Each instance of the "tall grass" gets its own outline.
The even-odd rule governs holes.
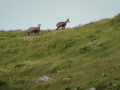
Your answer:
[[[0,34],[0,75],[1,78],[0,83],[0,90],[64,90],[68,88],[81,88],[82,90],[93,87],[104,90],[119,90],[120,84],[120,78],[119,74],[120,66],[120,55],[120,43],[119,41],[120,37],[119,31],[120,33],[120,15],[118,15],[111,19],[105,19],[95,22],[90,23],[83,26],[79,26],[74,28],[65,29],[65,30],[61,29],[57,31],[53,30],[48,30],[39,32],[42,34],[38,35],[31,34],[31,36],[27,36],[27,31],[11,31],[7,32],[1,31]],[[35,82],[40,76],[48,76],[53,79],[51,81],[37,84]],[[71,78],[68,80],[62,80],[65,78]]]

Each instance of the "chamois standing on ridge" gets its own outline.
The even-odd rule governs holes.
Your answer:
[[[28,35],[29,35],[34,32],[35,34],[38,33],[39,35],[40,29],[41,24],[38,24],[38,27],[30,27],[28,30]]]
[[[67,22],[71,22],[69,20],[69,18],[64,22],[59,22],[55,25],[57,26],[56,30],[57,30],[61,27],[64,29],[67,23]]]

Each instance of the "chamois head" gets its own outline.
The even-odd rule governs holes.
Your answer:
[[[38,27],[42,26],[40,25],[42,24],[38,24]]]
[[[69,17],[66,21],[66,22],[70,22],[69,19]]]

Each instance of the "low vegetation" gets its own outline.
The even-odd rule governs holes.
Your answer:
[[[0,90],[84,90],[93,87],[99,90],[120,90],[120,72],[119,74],[120,68],[120,16],[119,14],[113,18],[109,19],[104,19],[96,22],[92,22],[83,26],[74,27],[74,28],[54,30],[41,30],[39,35],[31,34],[31,36],[27,36],[27,30],[22,31],[18,30],[13,31],[0,31],[0,86]],[[43,76],[47,76],[53,79],[47,82],[39,83],[35,83],[38,78]],[[70,78],[65,80],[64,78]]]

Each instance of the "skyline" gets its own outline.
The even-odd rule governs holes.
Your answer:
[[[30,27],[35,27],[39,24],[41,24],[41,29],[44,30],[51,29],[55,29],[56,27],[56,23],[61,21],[65,21],[68,17],[70,21],[66,26],[71,28],[79,25],[79,24],[83,25],[89,23],[93,21],[96,21],[107,18],[111,18],[115,16],[119,13],[120,13],[120,4],[119,6],[120,1],[118,0],[110,0],[112,1],[106,0],[107,1],[99,0],[100,1],[92,0],[91,1],[85,0],[53,0],[49,1],[45,0],[18,0],[11,0],[13,1],[7,0],[0,0],[0,13],[1,11],[0,18],[0,30],[6,30],[4,31],[11,30],[15,30],[17,29],[26,30]]]

